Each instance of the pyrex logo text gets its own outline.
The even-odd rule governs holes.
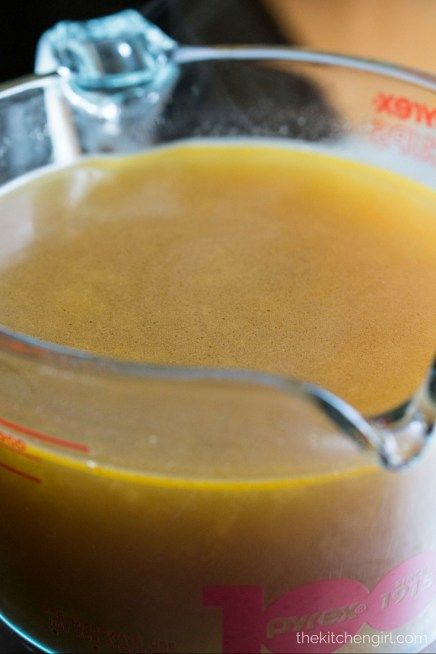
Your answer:
[[[400,628],[423,611],[436,595],[436,552],[429,552],[416,556],[401,564],[383,576],[371,591],[360,582],[345,578],[316,581],[289,591],[265,607],[263,588],[256,586],[211,586],[203,589],[203,602],[205,606],[220,608],[222,613],[222,654],[260,654],[263,648],[274,654],[299,653],[314,651],[327,654],[335,651],[334,639],[323,639],[323,634],[329,633],[337,636],[352,637],[366,624],[376,630],[385,632]],[[316,644],[297,637],[302,632],[318,636]]]
[[[436,108],[430,108],[423,103],[415,102],[404,96],[397,96],[393,94],[388,94],[384,92],[379,92],[374,98],[375,110],[380,113],[384,113],[402,120],[412,120],[419,124],[422,124],[428,127],[436,126]]]

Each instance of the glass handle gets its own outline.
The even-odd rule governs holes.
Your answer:
[[[38,42],[35,61],[35,73],[42,75],[58,74],[60,82],[46,86],[45,95],[48,128],[53,148],[53,158],[58,164],[67,165],[77,159],[83,143],[93,140],[95,133],[99,133],[102,140],[100,146],[109,152],[112,147],[111,141],[107,145],[103,140],[118,137],[118,147],[123,131],[120,125],[126,106],[137,98],[148,109],[147,120],[152,121],[159,110],[159,99],[165,99],[178,79],[178,66],[173,56],[179,49],[176,42],[134,10],[126,10],[119,13],[82,22],[62,21],[44,33]],[[107,134],[100,130],[101,123],[107,127]]]
[[[57,73],[66,78],[76,90],[112,92],[147,83],[155,79],[164,68],[168,66],[173,53],[177,48],[177,43],[135,10],[126,10],[109,16],[80,22],[62,21],[43,34],[38,43],[35,64],[35,72],[39,74]]]

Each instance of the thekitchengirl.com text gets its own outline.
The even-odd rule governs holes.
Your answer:
[[[419,650],[429,645],[427,634],[395,634],[391,633],[371,634],[353,634],[336,633],[331,631],[320,634],[311,634],[300,631],[296,634],[297,643],[310,645],[335,645],[338,649],[345,645],[367,645],[371,647],[378,648],[382,646],[400,646],[404,645],[409,646],[419,646]]]

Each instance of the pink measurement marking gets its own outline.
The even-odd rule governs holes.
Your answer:
[[[84,444],[71,441],[48,435],[38,431],[22,426],[0,417],[0,424],[4,426],[12,429],[18,432],[40,441],[75,451],[86,453],[90,451],[88,446]]]

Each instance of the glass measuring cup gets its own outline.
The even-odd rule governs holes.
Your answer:
[[[361,644],[362,651],[381,649],[375,637],[392,634],[391,651],[417,651],[435,638],[436,525],[433,518],[435,448],[427,447],[416,466],[400,474],[387,469],[401,468],[422,451],[435,427],[431,377],[411,400],[376,418],[364,417],[327,391],[299,381],[246,372],[138,365],[105,360],[4,331],[0,331],[1,530],[0,535],[1,611],[4,620],[44,651],[275,652],[336,651],[344,637],[359,633],[374,638]],[[275,139],[387,168],[435,187],[434,103],[436,83],[431,77],[380,64],[288,49],[181,48],[132,11],[85,24],[61,24],[42,39],[36,64],[40,76],[4,89],[0,98],[0,112],[3,129],[0,170],[4,186],[36,170],[70,164],[89,154],[118,154],[144,150],[156,144],[194,137]],[[298,642],[298,635],[323,636],[333,632],[337,642]],[[21,243],[11,227],[10,243]],[[404,637],[426,637],[408,645]],[[342,650],[360,649],[356,641]]]

